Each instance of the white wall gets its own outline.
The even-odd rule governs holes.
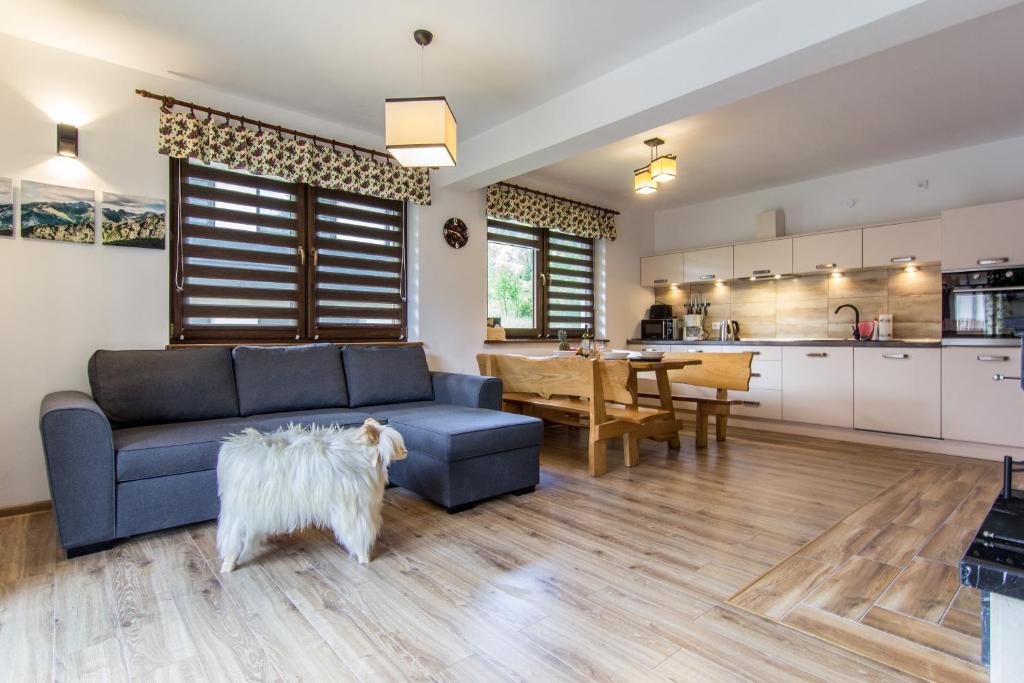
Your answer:
[[[781,208],[785,210],[787,233],[794,234],[893,221],[939,214],[944,209],[1024,197],[1024,136],[930,155],[757,191],[655,213],[653,251],[660,252],[738,242],[755,238],[755,215],[763,210]],[[928,188],[922,191],[917,188],[918,180],[928,180]],[[852,208],[847,205],[852,198],[857,201]]]
[[[168,335],[168,252],[125,248],[43,242],[18,238],[0,238],[0,307],[3,323],[0,352],[0,508],[49,498],[37,425],[39,402],[47,392],[64,389],[88,390],[86,363],[94,349],[162,348]],[[168,160],[155,152],[159,103],[135,96],[134,88],[143,88],[378,149],[384,141],[359,130],[219,92],[192,82],[158,77],[0,35],[0,172],[0,177],[35,181],[160,198],[168,196]],[[424,341],[432,369],[476,372],[475,354],[484,349],[486,304],[484,193],[438,190],[432,206],[410,211],[411,338]],[[646,216],[631,230],[631,221],[623,221],[623,237],[608,250],[609,296],[606,319],[616,344],[623,344],[652,295],[638,286],[639,255],[649,250],[651,216]],[[80,124],[80,157],[76,161],[55,156],[56,121]],[[441,238],[441,225],[451,215],[465,218],[472,233],[466,249],[452,251]],[[515,350],[535,353],[551,349],[540,345]]]

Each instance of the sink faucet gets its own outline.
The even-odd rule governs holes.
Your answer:
[[[853,310],[855,317],[855,322],[853,326],[853,335],[855,340],[860,340],[861,338],[859,330],[860,314],[858,308],[851,304],[842,304],[835,309],[834,314],[838,314],[843,308],[849,308]]]

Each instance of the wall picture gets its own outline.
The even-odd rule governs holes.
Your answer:
[[[108,245],[158,249],[165,249],[165,218],[166,206],[164,200],[109,193],[104,193],[101,208],[101,221],[102,243]]]
[[[21,236],[27,238],[92,244],[95,240],[95,191],[53,185],[23,180],[21,184]]]
[[[11,179],[4,178],[0,178],[0,236],[13,236],[13,212],[14,208],[13,197],[13,184]]]

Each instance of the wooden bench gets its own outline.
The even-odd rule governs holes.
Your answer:
[[[605,361],[580,358],[537,358],[500,354],[478,354],[477,359],[481,374],[500,378],[503,383],[503,408],[542,418],[547,422],[588,429],[588,468],[591,476],[599,476],[607,472],[607,440],[623,436],[625,466],[630,467],[639,463],[639,439],[647,436],[670,433],[677,434],[682,425],[675,417],[674,410],[639,405],[632,389],[632,368],[629,361]]]
[[[669,382],[716,389],[715,398],[705,398],[672,394],[673,401],[696,403],[696,448],[706,448],[708,444],[709,417],[716,416],[716,441],[726,440],[728,420],[731,406],[744,403],[740,400],[729,400],[728,391],[749,391],[753,352],[725,353],[683,352],[669,352],[664,355],[663,361],[701,360],[701,364],[668,371]],[[657,394],[639,391],[639,396],[645,398],[660,398]]]

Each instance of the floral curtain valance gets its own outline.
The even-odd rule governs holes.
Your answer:
[[[615,240],[617,236],[615,220],[615,212],[546,196],[506,185],[497,184],[487,187],[487,213],[489,217],[520,222],[536,227],[555,229],[582,237]]]
[[[257,175],[270,175],[329,189],[336,189],[386,199],[430,205],[430,175],[426,169],[408,168],[305,139],[287,138],[274,130],[246,128],[226,122],[217,123],[212,117],[200,118],[191,112],[173,112],[161,111],[159,132],[159,153],[176,158],[195,158],[207,163],[216,162]]]

